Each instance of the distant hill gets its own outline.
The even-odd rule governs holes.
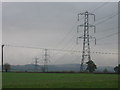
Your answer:
[[[80,69],[80,64],[63,64],[59,65],[48,65],[48,71],[52,71],[50,72],[55,71],[73,71],[78,72]],[[30,72],[28,71],[32,72],[36,70],[36,68],[34,64],[28,64],[26,65],[12,65],[11,67],[11,71],[27,71]],[[108,72],[114,72],[114,67],[110,66],[98,66],[96,70],[96,72],[103,72],[106,68]],[[42,72],[43,65],[39,65],[37,68],[39,72]]]
[[[112,66],[98,66],[96,71],[101,72],[103,72],[106,68],[108,72],[114,72],[114,67]]]
[[[64,64],[62,65],[48,65],[48,70],[51,71],[79,71],[80,65],[78,64]],[[11,70],[14,71],[35,71],[36,68],[35,65],[31,64],[26,64],[28,65],[15,65],[11,67]],[[42,71],[43,65],[38,65],[40,66],[37,66],[38,71]]]

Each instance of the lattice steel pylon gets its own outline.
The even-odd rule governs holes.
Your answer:
[[[44,72],[48,72],[48,54],[47,53],[48,49],[45,49],[44,58]]]
[[[35,72],[38,72],[38,59],[40,59],[36,57],[34,58],[35,60]]]
[[[78,44],[78,39],[81,38],[83,39],[83,47],[82,54],[82,58],[80,66],[80,71],[84,71],[84,67],[83,69],[84,65],[84,61],[86,61],[87,59],[87,61],[91,60],[90,49],[90,39],[95,39],[95,45],[96,43],[96,38],[89,35],[89,27],[94,27],[94,34],[96,32],[96,28],[95,25],[90,25],[89,22],[89,15],[93,15],[94,17],[94,22],[95,20],[95,14],[90,13],[87,11],[83,13],[79,13],[78,16],[78,20],[79,22],[79,17],[80,15],[84,15],[84,24],[82,25],[78,25],[77,28],[77,32],[79,32],[79,27],[83,27],[84,29],[84,30],[83,34],[84,32],[83,36],[77,37],[77,42]]]

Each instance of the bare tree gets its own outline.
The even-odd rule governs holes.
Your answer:
[[[7,72],[11,69],[11,65],[7,63],[6,64],[5,62],[4,67],[5,72]]]

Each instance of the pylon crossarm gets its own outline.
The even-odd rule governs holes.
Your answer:
[[[86,13],[79,13],[78,16],[78,20],[79,22],[79,17],[80,15],[84,15]]]
[[[79,27],[83,27],[85,25],[78,25],[77,28],[77,34],[79,31]]]
[[[95,43],[96,46],[96,38],[91,36],[88,38],[93,39],[94,39]]]
[[[95,22],[95,14],[91,13],[89,13],[89,15],[93,15],[94,19]]]
[[[89,25],[89,27],[94,27],[94,33],[96,33],[96,26],[94,25]]]

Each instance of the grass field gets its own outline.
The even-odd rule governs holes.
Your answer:
[[[72,73],[3,73],[3,88],[117,88],[118,86],[118,75],[116,74],[88,74]]]

